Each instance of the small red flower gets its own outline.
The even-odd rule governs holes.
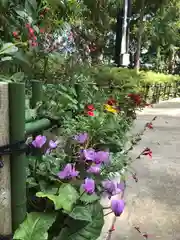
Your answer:
[[[115,227],[114,224],[110,230],[109,229],[110,232],[115,231]]]
[[[94,112],[93,111],[89,111],[86,113],[90,116],[94,116]]]
[[[145,156],[150,156],[148,157],[152,158],[152,152],[150,148],[146,148],[141,154]]]
[[[16,31],[15,31],[12,33],[15,38],[18,38],[19,37],[19,33]]]
[[[115,99],[111,98],[107,101],[107,104],[113,106],[111,105],[116,105],[117,101]]]
[[[29,30],[30,35],[34,35],[34,29],[30,27],[28,30]]]
[[[87,104],[87,109],[91,111],[95,110],[94,105],[93,104],[89,104],[88,106]]]
[[[141,96],[139,94],[131,93],[129,95],[128,93],[128,97],[137,105],[140,105],[142,101]]]
[[[146,127],[150,129],[153,129],[153,124],[151,123],[147,123]]]

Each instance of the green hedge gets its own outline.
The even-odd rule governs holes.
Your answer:
[[[89,76],[94,81],[98,84],[102,86],[109,86],[109,84],[113,85],[115,90],[116,87],[120,88],[120,92],[126,93],[131,92],[141,93],[149,102],[157,102],[161,99],[165,100],[172,97],[176,97],[180,95],[180,76],[176,75],[171,75],[159,73],[156,73],[152,71],[141,71],[138,73],[133,69],[119,68],[110,66],[98,65],[99,66],[94,66],[90,68],[84,68],[82,71],[85,76]],[[150,86],[148,90],[148,85]]]
[[[133,83],[136,85],[140,83],[146,83],[150,84],[159,83],[171,83],[176,81],[180,81],[180,76],[153,72],[154,71],[141,71],[138,73],[133,69],[120,68],[107,66],[98,66],[94,68],[93,72],[96,73],[96,76],[98,80],[105,81],[106,79],[106,81],[110,80],[117,84],[119,83],[126,82],[126,83],[129,82]]]

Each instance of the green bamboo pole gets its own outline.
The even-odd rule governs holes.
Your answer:
[[[11,202],[12,210],[12,226],[13,232],[16,230],[26,217],[26,165],[27,167],[25,153],[18,154],[14,153],[10,156],[11,172],[11,184],[12,204]],[[23,140],[25,137],[24,132],[25,134],[25,85],[22,83],[9,83],[9,111],[10,133],[10,143],[13,143],[17,141]]]
[[[30,118],[26,118],[25,121],[27,123],[31,122],[36,121],[36,119],[32,117],[28,117]]]
[[[42,101],[43,90],[42,87],[42,82],[41,82],[37,80],[32,80],[32,95],[30,103],[31,104],[31,108],[35,108],[37,103],[40,101]]]
[[[52,128],[52,122],[48,119],[44,118],[44,119],[37,120],[32,122],[29,122],[25,124],[25,134],[28,135],[32,134],[39,133],[44,130],[49,129],[51,126]]]

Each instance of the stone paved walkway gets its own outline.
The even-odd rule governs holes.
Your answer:
[[[137,240],[146,239],[133,227],[139,227],[142,232],[146,232],[150,235],[148,239],[157,240],[180,240],[180,99],[172,99],[174,100],[163,102],[158,104],[152,109],[146,109],[142,112],[138,114],[138,118],[135,125],[134,132],[139,132],[144,127],[145,123],[151,120],[156,114],[157,118],[153,124],[155,129],[148,129],[139,144],[134,149],[130,155],[135,158],[145,147],[151,148],[153,152],[153,157],[151,161],[146,155],[135,161],[131,166],[136,170],[139,181],[137,184],[130,175],[127,182],[127,189],[125,193],[126,206],[126,210],[116,222],[115,227],[115,231],[112,232],[111,240]]]

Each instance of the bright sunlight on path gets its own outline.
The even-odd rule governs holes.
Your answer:
[[[150,109],[149,108],[138,114],[138,118],[136,122],[135,132],[139,132],[144,126],[146,122],[151,121],[154,116],[158,117],[153,123],[154,129],[148,129],[145,133],[140,143],[136,146],[131,154],[132,158],[136,158],[145,147],[149,147],[153,153],[152,159],[150,159],[146,156],[144,156],[134,162],[132,166],[136,172],[139,180],[137,184],[130,175],[127,182],[127,188],[125,193],[126,209],[122,216],[116,220],[115,229],[112,234],[111,240],[139,240],[143,239],[174,240],[180,240],[180,99],[175,99],[157,104],[154,108]],[[147,233],[149,238],[143,237],[142,235]]]

